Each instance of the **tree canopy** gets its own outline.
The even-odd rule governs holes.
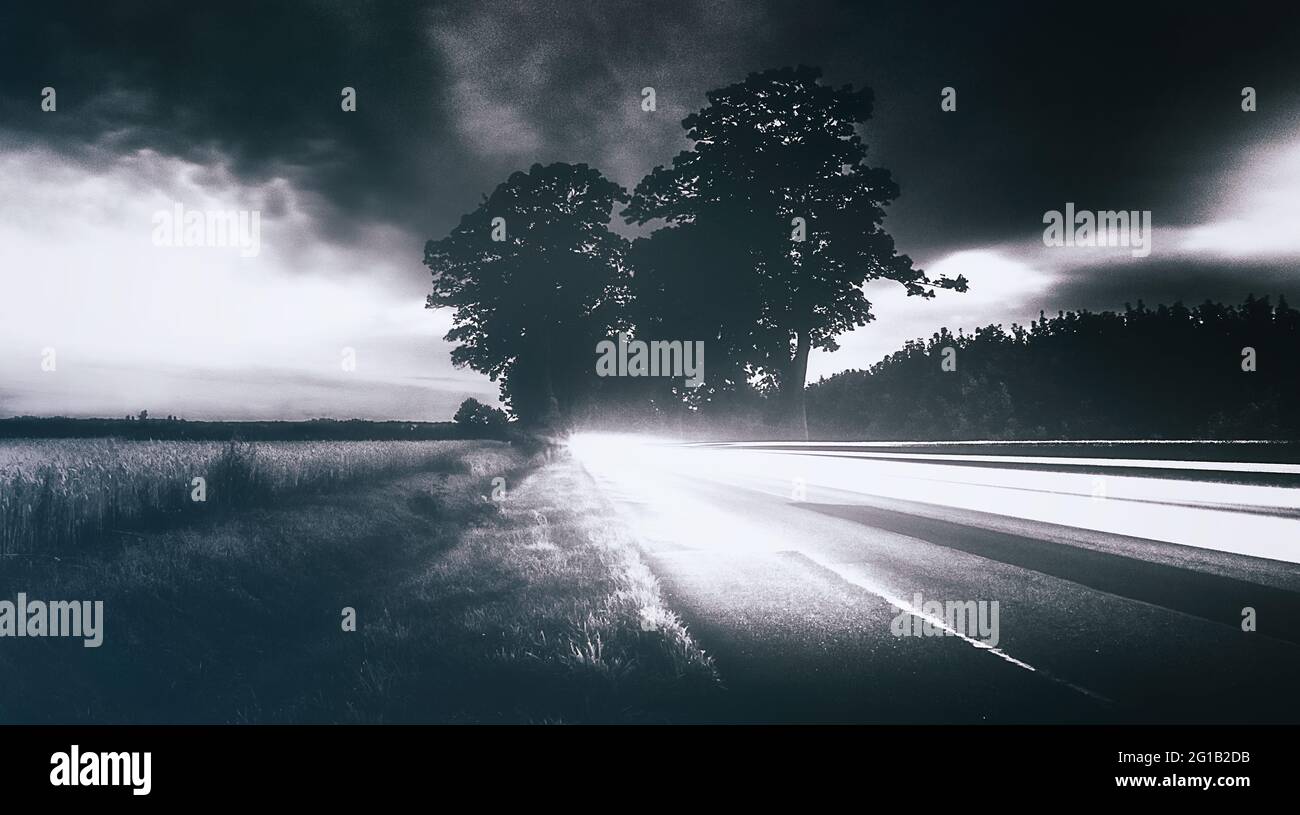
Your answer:
[[[966,289],[964,278],[931,280],[897,249],[882,225],[886,206],[900,194],[888,171],[866,165],[867,150],[857,128],[872,115],[872,91],[823,85],[819,69],[803,66],[752,74],[743,82],[707,94],[709,106],[682,121],[694,146],[675,157],[670,167],[657,167],[638,185],[623,215],[631,223],[643,224],[660,219],[683,232],[665,235],[661,240],[690,241],[697,256],[709,260],[710,285],[696,286],[693,278],[663,278],[663,284],[675,301],[690,297],[714,315],[725,350],[738,356],[761,385],[784,393],[788,404],[787,420],[796,434],[806,434],[803,395],[810,349],[836,350],[836,336],[874,319],[862,285],[877,278],[899,282],[911,296],[933,297],[937,288]],[[648,266],[646,271],[663,275],[662,267]]]
[[[500,185],[444,239],[427,242],[424,261],[434,277],[427,307],[453,307],[453,326],[445,338],[455,344],[452,361],[501,381],[503,399],[523,421],[553,423],[591,389],[592,351],[596,343],[621,325],[627,297],[626,240],[609,229],[614,205],[628,201],[626,190],[586,165],[557,163],[544,166],[535,163],[527,173],[516,172]]]

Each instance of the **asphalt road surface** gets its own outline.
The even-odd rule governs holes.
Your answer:
[[[640,542],[671,603],[718,665],[729,701],[706,717],[720,721],[954,723],[985,722],[1300,722],[1300,466],[1268,459],[1264,448],[1219,449],[1187,459],[1190,448],[999,448],[850,445],[673,445],[632,437],[589,435],[573,439],[572,451]]]

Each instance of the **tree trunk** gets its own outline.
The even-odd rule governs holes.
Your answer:
[[[543,409],[542,424],[551,434],[559,432],[560,420],[558,401],[555,394],[552,370],[552,347],[551,340],[548,334],[545,344],[544,389],[545,405]]]
[[[786,420],[788,431],[795,441],[807,441],[809,437],[807,425],[805,397],[805,388],[810,350],[810,339],[806,330],[797,333],[796,351],[783,382],[782,387],[786,401]]]

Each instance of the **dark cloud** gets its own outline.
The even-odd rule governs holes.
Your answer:
[[[241,3],[171,5],[136,2],[55,4],[12,4],[3,25],[11,40],[0,52],[5,127],[18,137],[85,153],[88,164],[103,158],[88,145],[123,153],[145,148],[205,163],[216,149],[231,161],[232,172],[257,181],[283,176],[323,194],[342,214],[359,219],[380,218],[412,208],[416,187],[411,180],[427,173],[420,153],[409,148],[416,135],[436,141],[447,127],[429,90],[438,80],[436,60],[424,40],[427,12],[411,3]],[[364,115],[347,116],[339,110],[340,91],[345,85],[359,88]],[[59,115],[42,115],[33,101],[43,84],[58,89]]]
[[[943,3],[844,4],[824,13],[806,3],[792,41],[776,44],[762,55],[765,60],[789,59],[792,47],[802,59],[826,66],[831,80],[871,83],[879,103],[870,130],[877,158],[894,172],[904,191],[890,221],[903,246],[963,246],[1034,229],[1044,212],[1072,200],[1087,209],[1153,209],[1164,225],[1188,223],[1205,216],[1227,162],[1238,149],[1292,134],[1300,125],[1300,26],[1296,10],[1258,3],[1226,4],[1218,11],[1167,3]],[[1257,87],[1260,111],[1247,115],[1240,110],[1240,91],[1245,84]],[[939,90],[946,85],[958,89],[958,112],[939,111]]]
[[[0,136],[7,144],[53,144],[93,165],[109,156],[144,148],[205,162],[218,150],[238,176],[259,182],[282,176],[319,195],[326,205],[313,213],[326,236],[347,241],[360,224],[382,221],[421,239],[444,232],[501,178],[535,161],[587,161],[628,186],[686,145],[678,122],[703,104],[705,91],[765,67],[803,62],[822,66],[831,82],[871,85],[878,111],[867,129],[873,157],[897,176],[904,192],[889,221],[903,248],[919,256],[1023,234],[1067,199],[1089,208],[1153,209],[1166,227],[1203,219],[1234,154],[1300,128],[1299,12],[1277,4],[1235,3],[1213,12],[1176,3],[1000,4],[909,2],[544,2],[238,2],[215,4],[13,2],[0,11]],[[59,115],[39,113],[38,90],[47,83],[59,89]],[[1241,114],[1238,92],[1248,83],[1259,90],[1259,113]],[[958,112],[939,111],[939,89],[950,84],[958,90]],[[655,86],[660,110],[647,115],[638,106],[642,86]],[[358,88],[358,114],[339,111],[341,87]]]
[[[382,221],[424,234],[446,229],[507,173],[540,160],[607,161],[624,183],[634,183],[655,153],[664,158],[679,148],[688,79],[716,84],[731,75],[721,68],[702,72],[701,65],[726,62],[700,52],[691,36],[738,38],[751,15],[742,4],[685,5],[644,11],[640,4],[348,2],[330,3],[225,3],[220,6],[82,3],[15,4],[0,12],[0,136],[9,147],[33,143],[59,147],[92,167],[115,155],[146,149],[205,163],[218,151],[237,175],[259,182],[282,176],[322,196],[337,211],[313,213],[322,218],[338,217],[325,231],[345,240],[359,221]],[[630,119],[643,85],[663,83],[666,113],[655,120]],[[47,84],[58,89],[58,116],[41,114],[38,91]],[[340,111],[340,91],[345,85],[358,89],[358,113]],[[689,87],[694,105],[705,87]]]

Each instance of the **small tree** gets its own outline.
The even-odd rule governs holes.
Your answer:
[[[505,426],[508,421],[507,415],[500,409],[484,404],[473,398],[467,398],[461,404],[453,418],[454,422],[467,428],[484,429],[495,429]]]

